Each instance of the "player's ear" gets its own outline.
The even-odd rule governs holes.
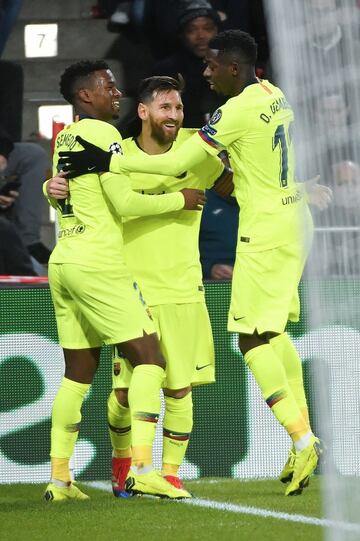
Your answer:
[[[82,88],[78,90],[78,95],[80,100],[84,102],[89,103],[91,102],[91,99],[89,90],[85,88]]]
[[[239,73],[239,64],[236,62],[232,62],[231,67],[231,73],[235,78]]]
[[[141,120],[146,120],[148,117],[148,110],[147,106],[143,103],[140,102],[138,106],[138,115]]]

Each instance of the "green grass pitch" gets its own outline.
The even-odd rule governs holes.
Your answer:
[[[41,499],[45,485],[0,485],[0,540],[5,541],[63,541],[67,540],[82,541],[118,541],[169,541],[234,540],[315,541],[323,539],[324,530],[321,525],[304,523],[301,516],[321,518],[320,481],[315,476],[301,497],[287,497],[283,496],[283,487],[278,481],[272,480],[243,482],[229,479],[205,479],[186,483],[186,487],[193,493],[195,498],[234,505],[235,511],[198,506],[186,503],[142,497],[116,500],[109,491],[101,490],[82,484],[78,484],[92,499],[82,502],[47,503]],[[258,516],[262,510],[271,510],[279,514],[279,518]],[[294,522],[294,515],[301,515],[298,522]],[[254,510],[254,514],[247,513],[250,506]]]

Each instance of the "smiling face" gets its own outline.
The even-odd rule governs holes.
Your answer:
[[[184,116],[183,110],[183,106],[180,93],[175,90],[161,90],[153,92],[152,100],[146,103],[140,103],[138,109],[139,116],[149,131],[151,138],[161,145],[166,145],[173,142],[176,139],[178,132],[182,125]]]
[[[205,57],[206,67],[203,73],[203,75],[208,82],[212,90],[221,95],[228,96],[232,96],[234,91],[234,79],[236,69],[234,64],[229,62],[216,50],[208,49]]]
[[[79,95],[83,101],[87,102],[91,108],[92,116],[98,120],[109,121],[117,117],[120,109],[120,99],[122,95],[116,86],[115,78],[110,70],[101,70],[93,72],[91,76],[91,82],[88,88],[79,89]]]

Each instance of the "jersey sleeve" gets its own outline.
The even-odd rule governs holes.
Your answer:
[[[176,192],[168,194],[158,195],[152,195],[140,194],[132,190],[129,177],[125,175],[115,175],[107,173],[101,176],[101,180],[103,189],[111,204],[114,208],[117,214],[124,216],[143,216],[159,214],[180,210],[184,207],[184,197],[180,192]]]
[[[201,182],[201,187],[205,189],[206,188],[211,188],[218,179],[220,178],[224,171],[224,165],[220,158],[216,156],[207,155],[204,161],[197,165],[192,168],[191,171]]]
[[[207,158],[206,150],[202,146],[198,135],[196,133],[188,139],[173,152],[159,155],[127,156],[113,155],[110,164],[110,171],[116,173],[137,171],[146,173],[161,174],[171,176],[177,176],[192,168]]]
[[[236,110],[230,100],[223,106],[215,111],[207,124],[201,128],[198,132],[202,146],[210,154],[215,155],[225,149],[241,135],[241,126],[239,126],[239,117],[238,110]]]

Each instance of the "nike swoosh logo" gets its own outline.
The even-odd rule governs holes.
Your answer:
[[[91,166],[93,167],[88,167],[88,170],[89,172],[94,170],[96,167],[97,166]]]
[[[233,319],[236,321],[238,321],[245,318],[245,316],[240,317],[236,318],[234,315]]]
[[[208,363],[208,364],[201,366],[200,367],[196,365],[196,370],[200,370],[206,367],[211,365],[211,363]]]

